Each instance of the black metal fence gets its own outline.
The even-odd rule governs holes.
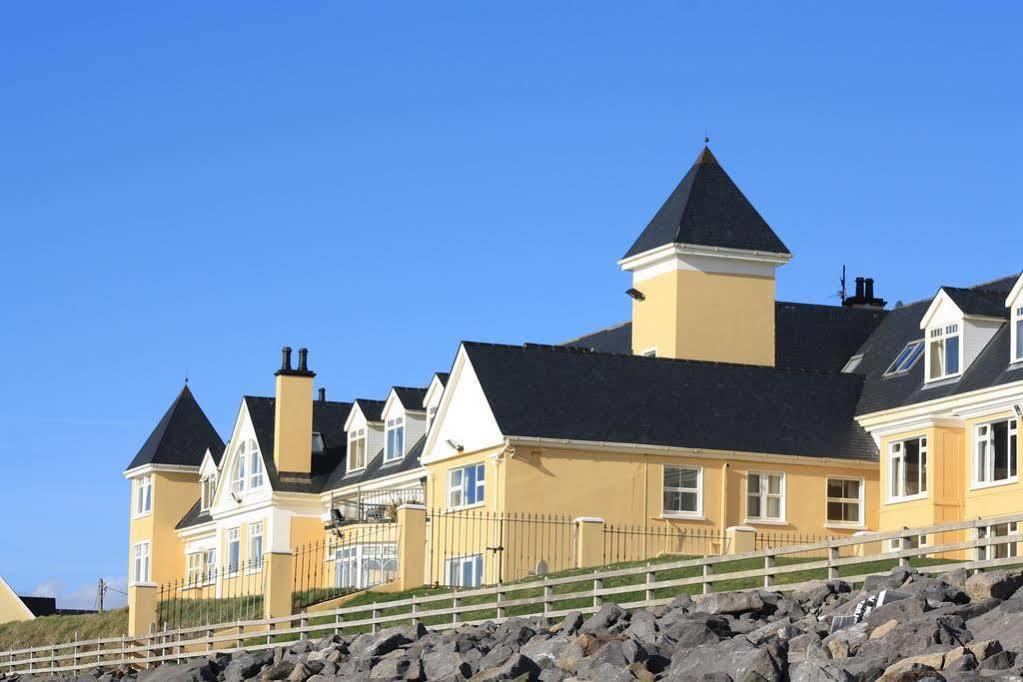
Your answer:
[[[423,504],[425,497],[425,489],[421,486],[402,489],[370,491],[358,491],[349,495],[336,497],[331,500],[331,507],[341,517],[336,520],[342,523],[377,522],[392,522],[396,520],[398,507],[404,504]]]
[[[605,564],[639,561],[665,556],[691,557],[723,554],[728,551],[725,534],[716,529],[688,528],[669,525],[659,526],[619,525],[605,524],[603,528],[603,552]]]
[[[293,608],[300,609],[354,592],[378,586],[395,580],[398,574],[401,527],[393,523],[341,526],[333,530],[334,536],[329,539],[296,547],[294,554]]]
[[[576,525],[570,516],[521,513],[502,513],[476,509],[462,510],[433,510],[427,513],[427,564],[426,579],[429,584],[466,587],[518,580],[533,575],[574,568],[576,564]]]
[[[157,616],[157,625],[170,629],[237,620],[255,619],[264,617],[264,600],[267,573],[261,556],[253,560],[220,567],[200,566],[190,571],[187,577],[160,585],[158,589]]]
[[[830,535],[792,532],[766,532],[758,530],[754,536],[754,549],[759,550],[798,546],[799,545],[824,543],[836,538]],[[794,553],[788,556],[798,558],[826,558],[828,554],[828,549],[816,549],[805,552]],[[850,554],[854,548],[842,548],[842,555]]]

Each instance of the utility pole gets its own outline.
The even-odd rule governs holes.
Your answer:
[[[103,579],[101,577],[98,582],[97,593],[97,598],[98,610],[101,614],[104,610],[104,595],[106,590],[106,586]]]

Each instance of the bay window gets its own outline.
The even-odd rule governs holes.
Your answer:
[[[896,500],[916,497],[925,495],[927,491],[927,437],[918,437],[891,443],[889,450],[888,468],[889,482],[889,499]]]
[[[694,516],[702,514],[701,493],[702,471],[700,467],[684,466],[663,466],[663,511],[664,515]]]
[[[404,456],[404,419],[401,417],[386,420],[386,444],[384,458],[384,462],[391,462],[396,461]]]
[[[469,506],[483,503],[485,496],[485,466],[482,462],[450,470],[448,474],[448,508],[455,508]]]
[[[958,375],[960,371],[960,333],[958,324],[950,324],[943,327],[931,329],[929,333],[928,362],[928,380],[935,380]]]
[[[752,520],[784,521],[784,497],[785,477],[784,473],[772,473],[752,472],[747,475],[747,519]]]
[[[363,428],[352,430],[349,434],[348,461],[348,471],[363,469],[366,465],[366,430]]]
[[[1017,420],[1011,419],[976,426],[975,434],[974,481],[979,484],[994,483],[1016,479],[1018,473],[1017,452]]]
[[[826,485],[826,520],[829,525],[852,526],[863,526],[863,479],[849,479],[828,477]]]

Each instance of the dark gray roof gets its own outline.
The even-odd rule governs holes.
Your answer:
[[[1005,304],[1005,295],[994,291],[949,287],[941,287],[962,312],[967,315],[973,315],[1002,318],[1008,318],[1008,310]]]
[[[355,400],[353,405],[358,405],[367,421],[372,422],[377,422],[381,421],[385,401],[360,398]]]
[[[828,371],[839,371],[881,322],[887,311],[798,303],[776,302],[776,328],[775,363],[777,368]],[[569,347],[586,348],[599,352],[626,354],[631,353],[631,322],[623,324],[584,336],[564,344]]]
[[[708,148],[704,148],[698,158],[626,254],[626,258],[672,243],[700,245],[788,254],[789,250],[747,199],[720,165]]]
[[[405,457],[396,462],[384,463],[382,449],[374,456],[365,469],[346,475],[346,466],[344,462],[340,463],[331,474],[323,487],[323,490],[330,490],[364,483],[384,477],[413,470],[419,468],[423,449],[425,445],[426,436],[422,435],[416,442]]]
[[[209,510],[201,510],[201,499],[197,499],[196,501],[188,511],[176,525],[176,530],[203,524],[212,520]]]
[[[434,374],[438,378],[442,385],[446,387],[451,373],[445,372],[438,372]]]
[[[213,427],[186,384],[128,466],[128,470],[147,464],[159,464],[185,466],[200,466],[208,448],[218,464],[224,449],[224,443]]]
[[[528,345],[524,347],[467,342],[463,344],[503,434],[510,436],[559,438],[599,442],[615,442],[851,459],[877,459],[874,441],[852,420],[863,377],[848,374],[793,371],[746,365],[687,361],[601,353],[563,347]]]
[[[427,390],[427,388],[400,387],[396,386],[392,387],[405,410],[415,410],[419,411],[423,409],[423,404]]]
[[[244,400],[254,428],[271,486],[275,491],[300,492],[319,492],[333,470],[346,459],[347,440],[344,430],[344,423],[352,407],[352,403],[329,401],[314,401],[312,431],[320,433],[324,446],[323,452],[312,454],[311,472],[307,474],[294,472],[278,472],[273,457],[275,422],[275,398],[245,396]]]

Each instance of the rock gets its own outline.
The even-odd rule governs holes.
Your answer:
[[[412,662],[404,655],[399,657],[390,657],[381,659],[372,669],[369,679],[376,679],[391,680],[404,678],[406,673]]]
[[[235,655],[223,672],[224,682],[239,682],[256,676],[265,665],[269,665],[273,658],[273,652],[246,653],[243,652]]]
[[[422,659],[425,674],[428,679],[446,679],[458,677],[469,677],[472,673],[472,667],[466,663],[460,654],[456,652],[433,651],[424,655]]]
[[[823,641],[823,645],[831,653],[831,658],[836,659],[848,658],[856,653],[861,644],[868,639],[869,627],[867,623],[863,622],[847,628],[827,637]]]
[[[713,644],[704,645],[696,649],[680,649],[672,658],[668,674],[664,679],[675,682],[686,680],[698,679],[708,673],[725,674],[736,680],[747,679],[761,679],[778,682],[784,678],[787,672],[787,650],[782,643],[775,642],[762,647],[755,647],[743,636]]]
[[[900,566],[895,568],[887,574],[881,575],[873,575],[869,576],[864,580],[863,589],[867,592],[874,592],[887,589],[898,589],[917,576],[918,572],[913,567],[904,567]]]
[[[692,607],[694,602],[690,594],[686,593],[682,593],[677,596],[667,605],[667,609],[671,610],[684,609],[688,609]]]
[[[674,646],[683,647],[693,647],[709,643],[713,643],[732,636],[729,621],[723,616],[709,616],[705,614],[699,614],[691,618],[683,619],[673,623],[661,630],[658,643],[669,643]]]
[[[544,660],[549,660],[556,664],[563,650],[567,647],[569,643],[567,634],[558,634],[557,636],[544,639],[537,637],[526,643],[520,648],[519,652],[523,655],[531,659],[539,665],[543,665]]]
[[[883,637],[895,629],[899,625],[899,621],[893,618],[876,627],[869,635],[869,639],[878,639]]]
[[[491,680],[503,680],[516,679],[526,674],[526,679],[530,679],[539,675],[540,671],[535,662],[520,654],[514,654],[502,665],[482,671],[471,678],[472,682],[485,682]]]
[[[725,592],[723,593],[712,593],[703,597],[695,606],[694,611],[698,613],[717,614],[740,614],[750,612],[760,612],[765,609],[765,604],[758,592]]]
[[[574,634],[581,626],[583,622],[583,617],[581,613],[577,611],[573,611],[566,615],[561,622],[550,629],[551,632],[559,632],[564,631],[570,634]]]
[[[991,597],[1005,600],[1010,598],[1023,583],[1023,574],[1019,571],[1000,571],[979,572],[969,577],[966,582],[965,591],[972,600],[981,600]]]
[[[142,671],[137,678],[141,681],[150,682],[176,682],[180,681],[199,682],[216,682],[218,675],[206,658],[190,661],[181,665],[162,665],[153,669]],[[27,679],[22,675],[21,680]]]
[[[1016,654],[1012,652],[1002,650],[980,662],[977,669],[980,670],[1007,670],[1013,666],[1016,658]]]
[[[940,653],[927,654],[905,658],[889,666],[879,678],[878,682],[895,682],[902,679],[903,675],[913,669],[921,669],[935,671],[940,670],[944,663],[945,653]]]
[[[262,674],[262,679],[267,680],[286,680],[295,668],[295,664],[292,660],[286,659],[282,659],[274,664]]]
[[[593,615],[584,622],[580,628],[580,632],[587,633],[595,633],[608,630],[613,625],[624,619],[628,619],[628,613],[617,605],[612,603],[607,603],[602,605],[598,612]]]

